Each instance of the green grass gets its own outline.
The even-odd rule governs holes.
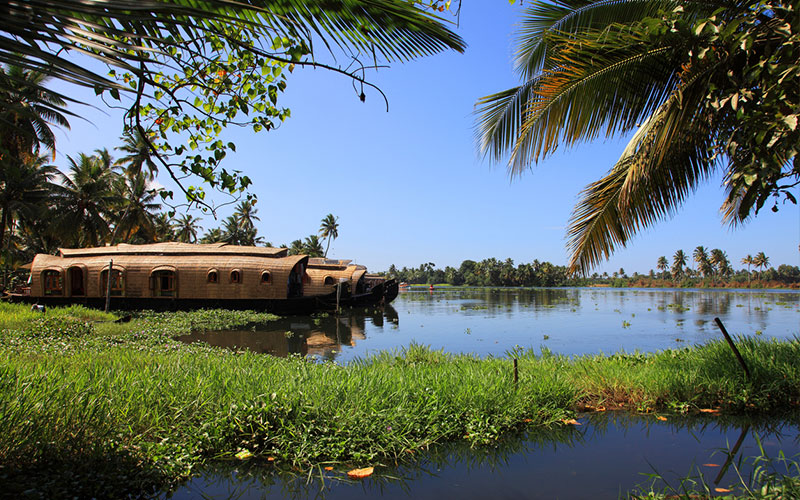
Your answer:
[[[562,428],[562,420],[585,408],[622,408],[637,411],[692,412],[701,408],[717,408],[730,413],[774,412],[796,407],[800,399],[800,339],[785,342],[739,339],[739,346],[754,376],[747,381],[724,342],[652,354],[570,357],[520,350],[508,353],[508,357],[482,359],[467,355],[451,355],[414,344],[400,351],[386,352],[343,366],[332,363],[319,363],[296,356],[284,359],[252,353],[237,353],[177,342],[172,337],[198,327],[230,327],[271,318],[251,312],[217,311],[137,314],[130,323],[116,324],[77,307],[72,312],[49,310],[46,316],[22,321],[23,312],[8,308],[0,313],[3,323],[17,326],[0,330],[0,480],[22,492],[32,479],[47,496],[59,493],[58,470],[66,470],[81,488],[78,496],[105,496],[101,489],[112,483],[135,494],[164,486],[209,460],[230,459],[240,450],[249,450],[258,460],[273,459],[279,464],[301,466],[328,464],[370,465],[399,461],[421,449],[447,442],[466,442],[474,446],[490,444],[502,436],[529,428]],[[514,385],[511,356],[519,360],[519,382]]]

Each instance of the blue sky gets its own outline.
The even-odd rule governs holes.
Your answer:
[[[513,69],[514,30],[523,9],[504,0],[465,3],[456,30],[469,44],[465,54],[446,53],[367,74],[389,97],[389,113],[379,93],[368,90],[366,102],[360,102],[349,80],[322,70],[295,70],[279,103],[292,109],[292,117],[277,130],[255,134],[249,130],[228,130],[224,138],[236,142],[237,152],[226,159],[226,168],[240,170],[253,179],[252,192],[258,196],[259,234],[274,244],[285,244],[318,231],[321,218],[330,212],[339,217],[339,238],[332,243],[329,257],[354,259],[375,271],[432,262],[438,267],[457,266],[465,259],[511,258],[517,263],[540,260],[566,264],[565,227],[581,189],[604,174],[613,165],[625,146],[625,137],[600,140],[553,154],[520,178],[510,181],[504,164],[492,165],[479,157],[474,139],[474,102],[480,97],[516,85]],[[743,256],[764,250],[772,264],[800,264],[800,214],[797,206],[785,204],[776,215],[767,208],[741,229],[723,227],[718,211],[724,196],[719,177],[706,183],[687,201],[674,217],[642,232],[596,271],[648,272],[660,255],[670,256],[679,248],[690,254],[697,245],[725,250],[737,269]],[[72,130],[59,132],[56,165],[65,168],[66,156],[119,145],[122,116],[108,110],[89,92],[80,94],[90,106],[70,108],[87,120],[72,120]],[[222,223],[207,217],[201,223],[206,230]],[[220,220],[231,213],[232,208],[219,210]],[[158,181],[171,188],[164,174]]]

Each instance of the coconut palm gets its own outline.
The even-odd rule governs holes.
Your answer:
[[[174,234],[176,235],[177,241],[187,243],[195,243],[197,240],[197,232],[202,229],[199,225],[199,219],[189,214],[184,214],[174,223],[173,228]]]
[[[713,268],[709,259],[708,254],[706,250],[703,246],[699,246],[694,249],[693,255],[693,259],[697,264],[698,270],[702,275],[705,278],[713,273]]]
[[[680,249],[676,251],[673,257],[673,262],[671,270],[672,276],[675,281],[685,273],[685,269],[687,258],[684,252]]]
[[[764,270],[762,269],[769,266],[769,259],[763,251],[756,254],[753,258],[753,264],[762,271]],[[759,273],[758,277],[761,278],[761,273]]]
[[[715,274],[722,277],[727,276],[730,272],[730,264],[726,253],[720,249],[712,249],[710,253],[710,257],[709,259],[713,267]]]
[[[664,276],[669,266],[668,262],[665,256],[660,256],[658,259],[656,268],[657,267],[662,273],[662,277]]]
[[[260,221],[260,218],[256,216],[257,210],[255,207],[256,199],[251,200],[244,200],[239,203],[236,208],[233,215],[241,229],[246,233],[255,231],[255,226],[254,221]]]
[[[121,237],[123,242],[132,243],[150,243],[156,241],[155,213],[161,206],[157,189],[149,187],[146,174],[139,170],[132,175],[118,176],[116,183],[116,188],[120,203],[117,209],[109,217],[114,220],[113,214],[121,211],[122,215],[113,222],[115,227],[111,244],[116,244],[115,236]]]
[[[7,168],[8,162],[33,161],[40,151],[40,145],[55,154],[55,137],[50,127],[51,123],[69,129],[69,124],[66,118],[65,101],[60,95],[43,87],[49,78],[46,74],[29,70],[30,66],[26,64],[0,66],[0,147],[4,152],[0,161],[3,168]]]
[[[108,219],[108,214],[111,208],[122,203],[119,196],[113,188],[118,174],[112,169],[107,151],[100,150],[98,154],[90,156],[80,152],[76,160],[68,155],[69,173],[60,175],[61,184],[55,190],[58,209],[55,224],[64,235],[64,241],[73,246],[96,246],[110,235]]]
[[[142,133],[138,128],[128,128],[123,134],[121,138],[123,144],[116,149],[126,154],[117,160],[117,165],[124,166],[127,176],[135,176],[146,167],[147,173],[147,178],[152,181],[158,172],[158,165],[155,160],[155,156],[150,140],[145,136],[152,134],[149,132]]]
[[[750,266],[754,264],[755,262],[753,256],[749,254],[745,256],[747,257],[742,258],[741,263],[747,265],[748,269],[748,283],[750,282],[751,276]]]
[[[317,235],[311,234],[313,235],[308,236],[303,243],[303,253],[311,257],[323,257],[323,251],[321,243]]]
[[[292,241],[288,250],[288,255],[299,255],[304,253],[304,248],[302,240],[299,239]]]
[[[379,2],[363,0],[334,0],[325,2],[270,0],[239,2],[208,0],[201,2],[149,0],[131,0],[68,2],[44,0],[31,7],[28,2],[12,2],[5,5],[0,21],[0,61],[13,61],[63,80],[93,89],[135,92],[123,85],[109,80],[104,73],[97,73],[74,59],[74,54],[88,53],[106,64],[131,73],[143,80],[145,95],[152,94],[152,85],[158,88],[157,72],[163,68],[190,67],[211,56],[215,47],[191,46],[193,56],[186,60],[187,41],[216,39],[236,47],[245,40],[266,40],[263,44],[255,43],[248,49],[259,58],[285,55],[270,48],[274,37],[289,37],[308,47],[340,48],[346,54],[369,54],[370,58],[392,61],[404,61],[439,52],[448,48],[464,51],[463,41],[445,26],[437,16],[405,0],[386,0]],[[136,117],[141,103],[135,103]]]
[[[154,231],[154,238],[156,242],[160,242],[175,241],[175,237],[173,231],[173,222],[168,213],[162,212],[157,214],[153,219]]]
[[[41,156],[32,159],[28,157],[27,161],[5,163],[0,170],[0,249],[4,248],[6,228],[20,217],[26,217],[34,219],[36,214],[45,207],[53,187],[52,181],[58,172],[54,166],[48,164],[49,157]]]
[[[796,64],[796,53],[776,49],[791,36],[788,31],[776,33],[795,16],[790,2],[767,6],[735,0],[712,2],[685,2],[654,0],[627,2],[555,0],[531,3],[522,22],[516,64],[523,81],[520,86],[482,98],[478,103],[478,139],[481,151],[494,162],[507,159],[512,178],[561,146],[570,146],[584,140],[636,131],[619,160],[606,176],[586,187],[568,225],[571,270],[585,272],[628,242],[634,234],[673,214],[695,187],[721,168],[726,176],[728,195],[722,210],[728,223],[742,223],[752,211],[757,211],[769,195],[789,189],[779,185],[780,179],[800,177],[789,161],[795,153],[800,127],[778,123],[785,115],[769,107],[759,111],[759,103],[765,99],[778,106],[782,92],[794,103],[798,85],[753,69],[774,63],[783,70]],[[750,140],[763,130],[781,146],[770,152],[765,139]],[[749,89],[740,102],[739,91]]]
[[[322,219],[319,231],[321,237],[327,240],[327,243],[323,257],[327,257],[327,255],[331,241],[336,239],[338,236],[338,217],[334,217],[333,214],[329,214]]]
[[[221,228],[213,228],[201,237],[200,242],[204,244],[216,243],[224,241],[225,235]]]

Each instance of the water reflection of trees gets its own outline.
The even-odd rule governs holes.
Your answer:
[[[442,444],[427,451],[412,455],[407,461],[393,467],[378,467],[374,476],[358,481],[350,481],[344,473],[348,467],[337,466],[338,471],[329,472],[320,467],[305,470],[265,467],[263,462],[215,464],[205,472],[200,472],[206,485],[230,491],[230,498],[237,498],[246,490],[250,498],[255,490],[267,498],[309,498],[346,497],[341,488],[355,487],[375,497],[397,487],[410,494],[412,483],[437,477],[442,470],[458,472],[466,477],[478,468],[499,469],[509,466],[516,457],[548,450],[555,452],[562,448],[578,448],[604,436],[611,432],[622,432],[626,439],[640,439],[655,450],[664,443],[645,441],[652,438],[650,430],[668,428],[671,434],[689,434],[700,442],[706,433],[718,435],[734,432],[738,438],[729,444],[729,449],[721,451],[725,459],[716,477],[707,479],[719,484],[727,466],[745,463],[747,458],[741,446],[743,442],[776,440],[796,448],[800,447],[799,429],[800,417],[791,415],[783,419],[763,418],[706,416],[673,418],[666,422],[657,421],[652,415],[639,415],[611,412],[582,415],[582,426],[555,426],[505,438],[489,446],[474,448],[465,443]],[[608,449],[608,460],[611,465],[615,462],[614,452],[620,453],[619,449]],[[689,467],[696,464],[682,463],[675,467]]]

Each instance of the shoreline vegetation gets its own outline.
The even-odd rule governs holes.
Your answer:
[[[457,268],[449,266],[439,270],[432,261],[416,267],[398,269],[394,264],[382,275],[413,285],[425,284],[478,287],[547,287],[584,286],[654,288],[774,288],[800,289],[800,267],[784,264],[769,268],[769,258],[759,253],[756,258],[749,255],[741,261],[749,268],[737,270],[732,268],[725,252],[715,249],[709,253],[700,246],[695,251],[695,263],[698,269],[693,269],[687,265],[688,257],[681,251],[677,252],[671,267],[664,256],[658,259],[657,270],[651,270],[646,275],[635,272],[629,275],[622,268],[610,274],[606,273],[583,276],[569,273],[568,267],[537,260],[516,265],[512,259],[501,260],[490,258],[479,261],[465,260]]]
[[[449,354],[416,344],[342,365],[294,356],[282,358],[180,343],[172,337],[189,333],[197,325],[215,329],[271,320],[272,316],[252,312],[213,310],[171,313],[139,312],[128,323],[116,323],[117,316],[76,306],[49,309],[44,316],[23,306],[1,303],[0,314],[0,479],[9,495],[33,497],[135,497],[169,489],[203,465],[242,457],[275,468],[382,466],[408,460],[420,452],[444,443],[463,442],[473,446],[491,445],[503,436],[532,430],[569,429],[577,412],[619,410],[671,418],[683,415],[767,415],[798,410],[800,403],[800,338],[784,341],[738,338],[736,342],[752,373],[748,381],[723,340],[699,346],[655,352],[570,357],[518,348],[501,358]],[[513,358],[518,362],[518,382],[514,382]]]

